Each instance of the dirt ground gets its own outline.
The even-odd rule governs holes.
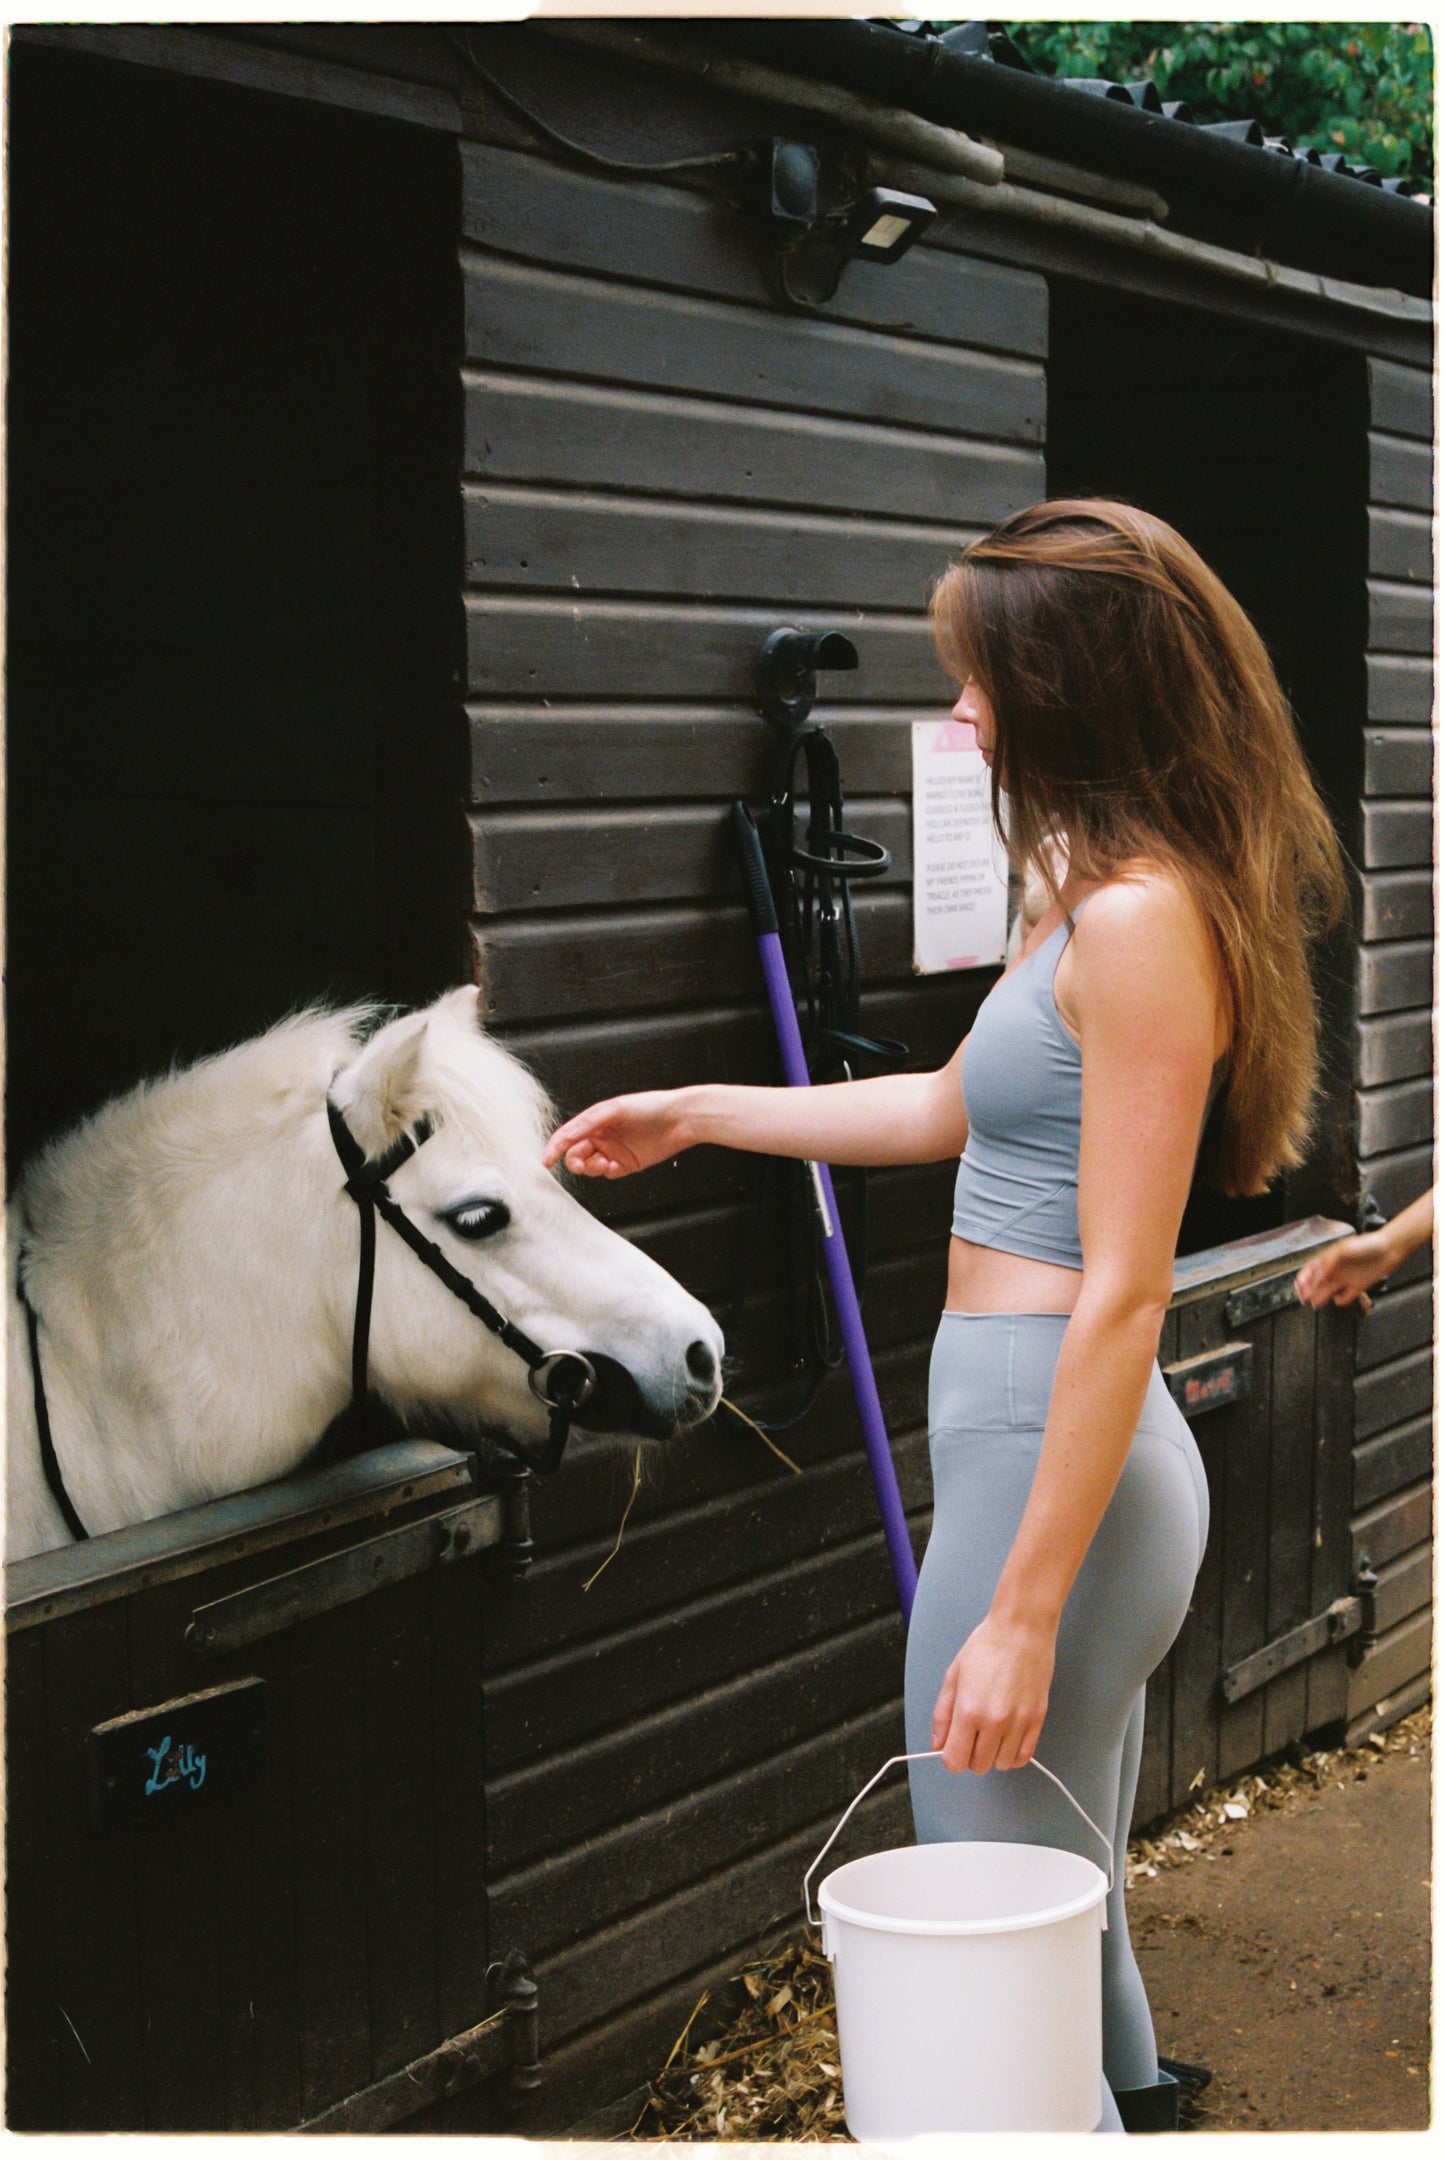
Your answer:
[[[1215,2074],[1194,2118],[1196,2128],[1214,2131],[1419,2131],[1429,2124],[1430,1778],[1428,1749],[1391,1754],[1369,1770],[1341,1768],[1340,1779],[1283,1809],[1234,1824],[1227,1843],[1130,1890],[1130,1931],[1154,2012],[1161,2053],[1209,2064]]]
[[[1427,1707],[1356,1749],[1298,1754],[1208,1792],[1130,1844],[1128,1875],[1129,1924],[1154,2014],[1161,2053],[1211,2067],[1213,2083],[1186,2108],[1181,2128],[1199,2131],[1418,2131],[1429,2127],[1430,1811],[1431,1710]],[[847,2141],[829,1968],[809,1944],[792,1943],[748,1967],[715,2003],[704,1995],[659,2077],[579,2134],[642,2142]]]

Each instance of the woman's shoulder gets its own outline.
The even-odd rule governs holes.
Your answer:
[[[1070,940],[1070,982],[1083,1006],[1113,1006],[1119,999],[1161,1012],[1187,1010],[1213,1014],[1219,1011],[1222,983],[1214,939],[1203,908],[1182,873],[1170,865],[1144,861],[1127,864],[1093,890],[1077,912],[1075,936]]]
[[[1076,933],[1080,955],[1143,939],[1177,948],[1179,940],[1200,941],[1207,951],[1210,943],[1206,912],[1182,871],[1171,864],[1142,858],[1121,864],[1108,879],[1094,887],[1076,909]]]

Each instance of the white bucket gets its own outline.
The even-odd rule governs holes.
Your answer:
[[[1096,1864],[1069,1851],[1037,1845],[952,1841],[874,1853],[833,1870],[820,1885],[824,1952],[833,1964],[845,2109],[849,2131],[859,2142],[883,2145],[935,2133],[993,2130],[1093,2131],[1102,2112],[1101,1936],[1110,1881]]]

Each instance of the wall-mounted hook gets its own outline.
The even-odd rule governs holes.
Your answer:
[[[806,720],[816,696],[816,670],[852,670],[858,668],[858,652],[850,640],[839,632],[810,633],[790,626],[773,631],[765,642],[758,660],[756,680],[758,708],[764,717],[785,730],[794,730]]]

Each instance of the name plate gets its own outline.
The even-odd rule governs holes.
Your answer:
[[[1187,1419],[1249,1396],[1252,1383],[1253,1344],[1246,1342],[1235,1342],[1161,1368],[1171,1394]]]
[[[180,1819],[244,1789],[260,1768],[264,1740],[265,1680],[250,1677],[111,1719],[93,1728],[88,1737],[93,1820],[101,1828]]]

